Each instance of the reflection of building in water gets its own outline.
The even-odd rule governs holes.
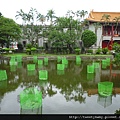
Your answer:
[[[98,93],[98,96],[97,103],[104,107],[107,107],[111,105],[112,103],[112,95],[108,96],[100,96]]]

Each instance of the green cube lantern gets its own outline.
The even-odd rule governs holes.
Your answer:
[[[7,80],[7,75],[6,70],[0,70],[0,81]]]
[[[40,70],[39,73],[39,79],[42,80],[47,80],[48,78],[48,71],[46,70]]]
[[[87,73],[94,73],[94,65],[87,65]]]
[[[37,63],[38,57],[37,56],[33,56],[33,62],[36,63]]]
[[[64,70],[65,66],[64,64],[57,64],[57,70]]]
[[[57,60],[58,63],[61,62],[62,58],[59,56],[58,55]]]
[[[76,64],[81,64],[81,60],[80,56],[76,56]]]
[[[42,92],[37,90],[37,88],[31,87],[29,88],[27,88],[20,93],[20,107],[23,109],[34,109],[38,108],[42,106]]]
[[[43,60],[38,60],[38,65],[43,65]]]
[[[112,94],[113,86],[113,82],[111,82],[105,81],[107,82],[99,82],[98,85],[98,93],[102,96],[110,96]]]
[[[35,64],[27,64],[27,69],[28,71],[32,71],[35,70]]]

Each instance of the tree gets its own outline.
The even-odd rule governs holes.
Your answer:
[[[101,21],[104,21],[105,22],[104,26],[104,30],[106,26],[109,25],[110,17],[112,17],[108,14],[104,14],[101,19]]]
[[[85,47],[88,48],[92,46],[97,40],[97,37],[95,33],[90,30],[85,30],[82,34],[82,39]]]
[[[0,11],[0,17],[2,17],[2,13]]]
[[[80,12],[80,17],[84,19],[85,15],[89,13],[88,12],[83,10]]]
[[[41,36],[40,32],[42,31],[41,26],[42,25],[35,25],[36,22],[37,24],[38,19],[40,19],[41,14],[37,12],[37,10],[33,8],[30,8],[29,12],[27,13],[23,12],[23,11],[21,8],[20,11],[17,11],[17,15],[16,16],[15,15],[16,19],[21,18],[22,19],[24,24],[21,26],[23,32],[22,33],[22,38],[28,40],[29,40],[29,41],[32,45],[36,44],[36,43],[38,40],[39,36]],[[43,23],[43,22],[41,19],[42,23]]]
[[[56,18],[54,10],[50,9],[52,10],[48,10],[48,12],[46,16],[47,20],[50,20],[50,25],[54,24],[53,23],[53,19]]]
[[[117,33],[117,28],[120,21],[120,16],[118,17],[116,17],[112,20],[115,21],[116,25],[115,30],[115,32],[117,35],[116,31]]]
[[[4,17],[0,17],[0,41],[3,42],[1,41],[6,41],[7,43],[8,48],[9,46],[10,39],[12,41],[18,41],[20,39],[21,35],[21,31],[20,26],[16,23],[15,22],[13,19],[6,18]]]

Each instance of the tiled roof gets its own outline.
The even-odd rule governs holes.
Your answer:
[[[88,21],[99,22],[104,22],[104,20],[101,20],[103,15],[106,14],[111,16],[108,18],[110,18],[109,22],[116,22],[112,20],[116,17],[119,17],[120,16],[120,12],[95,12],[92,10],[89,14],[88,18],[87,19]]]

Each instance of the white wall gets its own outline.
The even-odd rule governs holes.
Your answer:
[[[102,25],[99,29],[98,27],[97,34],[97,40],[96,44],[97,46],[95,47],[100,47],[98,46],[102,47],[102,38],[101,40],[102,34]],[[90,25],[89,26],[89,30],[93,31],[95,34],[95,28],[93,24],[92,24]]]

